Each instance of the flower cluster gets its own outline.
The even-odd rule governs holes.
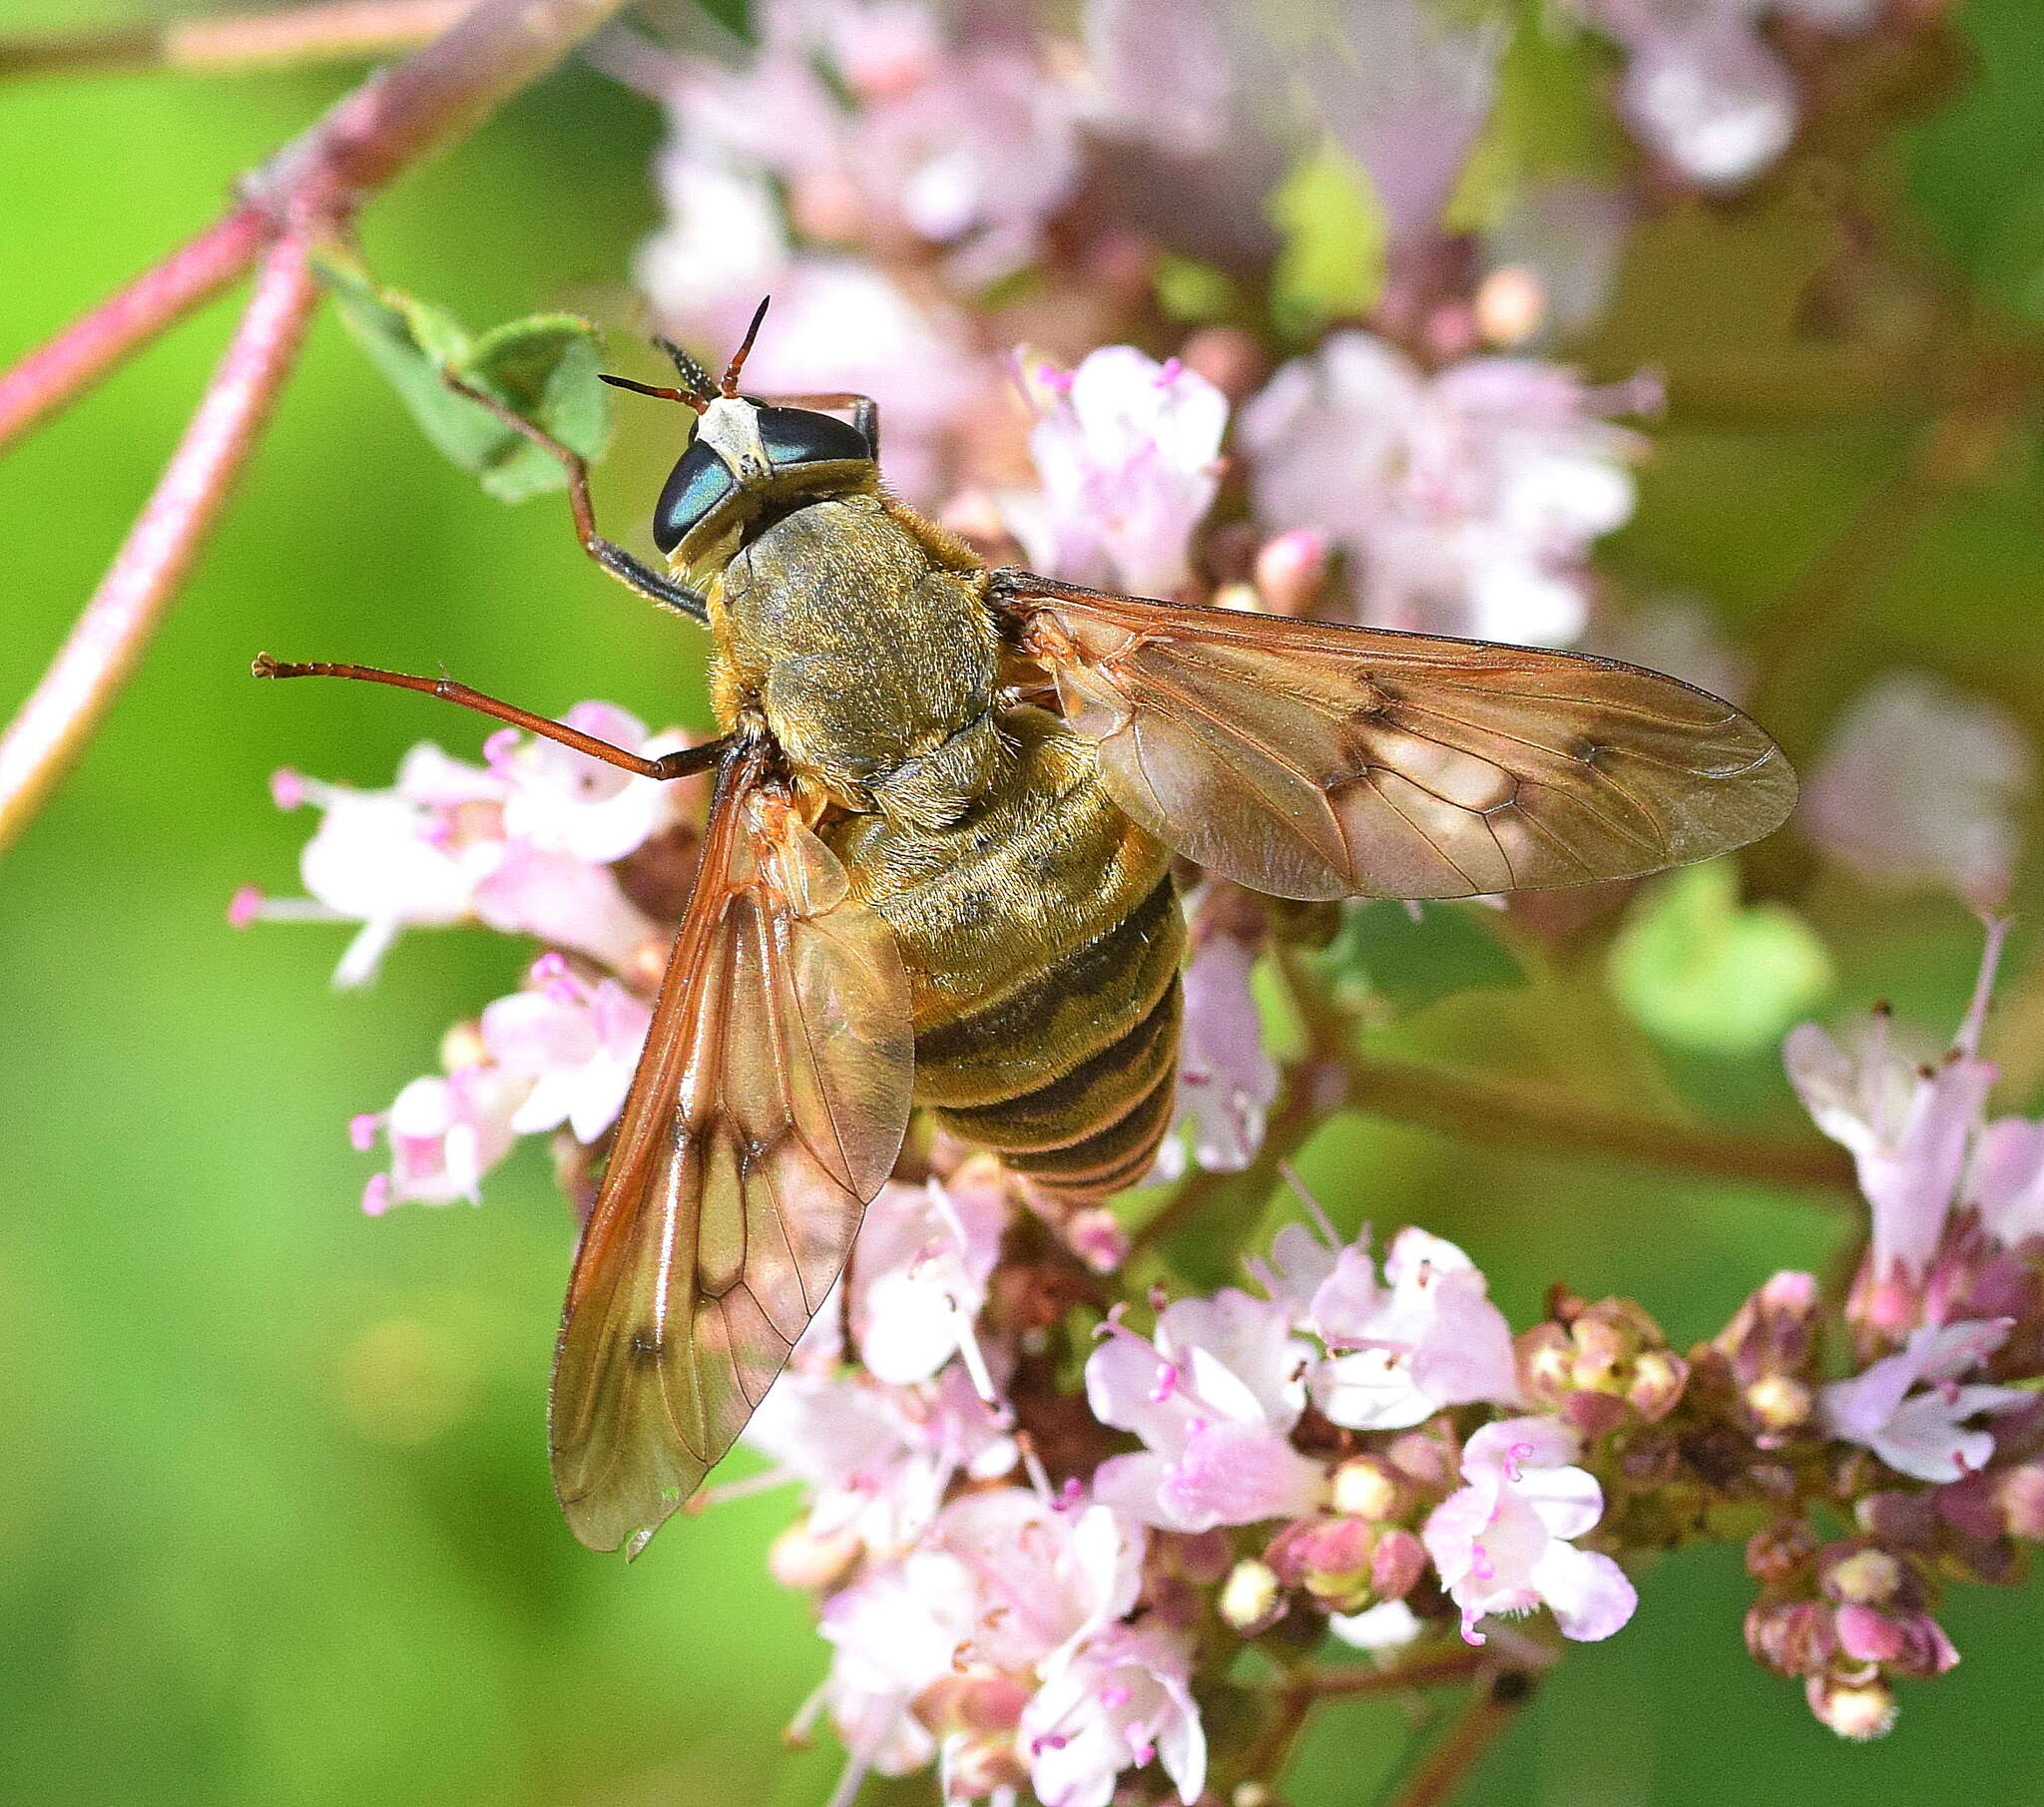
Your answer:
[[[1641,1562],[1697,1538],[1742,1539],[1758,1589],[1747,1641],[1843,1735],[1883,1731],[1900,1681],[1939,1675],[1957,1656],[1935,1613],[1954,1581],[2007,1581],[2044,1515],[2044,1124],[1988,1115],[1995,1071],[1981,1053],[1999,926],[1971,1010],[1941,1055],[1877,1014],[1842,1037],[1805,1024],[1786,1044],[1788,1074],[1819,1129],[1850,1150],[1866,1207],[1867,1253],[1846,1297],[1795,1271],[1768,1277],[1719,1333],[1680,1352],[1641,1304],[1555,1292],[1516,1336],[1470,1254],[1420,1227],[1344,1237],[1312,1205],[1219,1291],[1164,1289],[1154,1219],[1053,1205],[986,1155],[921,1135],[870,1207],[849,1268],[746,1432],[757,1470],[710,1492],[800,1487],[771,1572],[814,1596],[829,1669],[796,1729],[828,1716],[860,1776],[934,1770],[943,1800],[1104,1807],[1275,1785],[1298,1701],[1340,1668],[1393,1682],[1535,1667],[1629,1623]],[[721,359],[768,289],[775,316],[747,370],[757,390],[859,390],[881,403],[886,481],[985,553],[1094,585],[1277,614],[1597,650],[1737,695],[1754,673],[1697,598],[1631,597],[1594,560],[1632,514],[1662,395],[1652,375],[1592,383],[1550,352],[1596,322],[1634,218],[1674,188],[1734,189],[1784,154],[1825,54],[1901,24],[1857,0],[1574,0],[1578,15],[1625,53],[1616,102],[1657,168],[1520,184],[1486,210],[1456,203],[1499,90],[1503,32],[1417,0],[1331,6],[1290,39],[1219,0],[1086,0],[1070,40],[1026,29],[1014,12],[896,0],[765,0],[751,46],[607,39],[595,54],[671,107],[660,178],[670,215],[638,271],[663,326]],[[472,1200],[521,1136],[546,1134],[571,1202],[586,1212],[696,865],[702,787],[652,784],[510,730],[474,765],[421,745],[383,791],[277,775],[278,805],[319,809],[295,900],[240,894],[231,915],[356,924],[337,981],[363,983],[403,929],[476,922],[526,942],[518,986],[448,1032],[439,1065],[349,1131],[384,1156],[365,1207]],[[1332,922],[1184,872],[1190,931],[1177,1117],[1155,1179],[1243,1187],[1279,1169],[1266,1135],[1345,1097],[1348,995],[1301,956]],[[1879,680],[1834,724],[1801,820],[1809,841],[1850,874],[1997,902],[2010,882],[2032,755],[2011,719],[1925,675]],[[1331,301],[1286,290],[1285,197],[1332,176],[1380,227],[1380,272]],[[572,724],[649,754],[680,745],[607,703],[579,704]],[[1313,1045],[1294,1061],[1265,1033],[1278,973]]]

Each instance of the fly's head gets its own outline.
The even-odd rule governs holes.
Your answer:
[[[770,405],[739,394],[739,377],[767,306],[763,300],[737,354],[716,386],[698,363],[679,347],[659,341],[675,362],[683,386],[663,389],[607,376],[617,386],[684,403],[698,415],[697,431],[665,483],[654,513],[653,540],[675,570],[697,583],[718,573],[744,543],[745,533],[770,507],[872,488],[878,479],[873,449],[858,428],[834,415],[802,407]]]

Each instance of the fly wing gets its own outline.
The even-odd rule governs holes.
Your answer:
[[[572,1271],[554,1370],[550,1426],[555,1488],[574,1533],[591,1548],[639,1550],[735,1442],[837,1278],[866,1205],[893,1166],[909,1116],[913,1058],[907,978],[889,929],[848,895],[844,870],[763,775],[758,755],[739,754],[724,771],[696,885],[621,1119],[613,1152]]]
[[[1121,809],[1176,851],[1225,876],[1279,897],[1442,899],[1641,875],[1728,851],[1775,830],[1793,808],[1796,780],[1773,739],[1734,706],[1665,675],[1590,657],[1175,605],[1086,591],[1017,571],[995,576],[995,606],[1020,621],[1020,648],[1053,673],[1068,723],[1099,743],[1103,782]]]

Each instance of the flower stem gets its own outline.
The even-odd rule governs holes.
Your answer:
[[[163,476],[61,651],[0,741],[0,850],[18,835],[99,721],[135,665],[211,528],[293,361],[318,291],[307,263],[305,241],[291,234],[272,245],[239,327]]]
[[[1486,1142],[1563,1155],[1599,1154],[1615,1159],[1793,1190],[1854,1188],[1854,1170],[1845,1150],[1813,1137],[1710,1129],[1607,1111],[1559,1094],[1467,1075],[1355,1056],[1352,1060],[1350,1096],[1357,1108],[1404,1126],[1434,1129]]]
[[[1497,1739],[1534,1695],[1535,1679],[1529,1671],[1509,1667],[1480,1678],[1451,1721],[1447,1732],[1384,1801],[1384,1807],[1439,1807],[1452,1799]]]
[[[132,670],[206,536],[294,356],[316,292],[306,259],[312,244],[346,230],[362,201],[425,155],[461,137],[555,65],[620,9],[627,0],[479,0],[450,29],[401,63],[374,76],[243,182],[243,207],[0,379],[0,397],[14,394],[20,428],[48,413],[231,278],[269,241],[270,249],[250,306],[160,483],[59,655],[0,741],[0,852],[21,832],[80,749]]]
[[[255,263],[276,227],[260,209],[244,206],[190,240],[0,375],[0,449],[5,447],[175,322],[233,282]]]
[[[195,74],[220,74],[379,57],[412,48],[448,29],[474,7],[475,0],[317,0],[313,4],[244,13],[55,32],[0,40],[0,80],[56,74],[111,73],[156,69]]]

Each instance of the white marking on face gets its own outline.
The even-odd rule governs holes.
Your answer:
[[[702,417],[697,437],[719,454],[742,482],[765,480],[771,472],[759,429],[756,405],[743,399],[721,397],[712,401]]]

